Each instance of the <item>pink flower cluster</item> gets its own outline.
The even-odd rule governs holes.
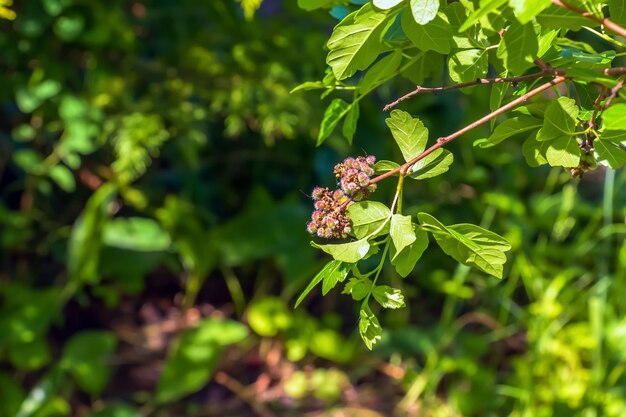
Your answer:
[[[334,167],[334,172],[337,179],[339,188],[333,191],[327,188],[317,187],[312,192],[315,210],[312,215],[312,219],[307,225],[308,232],[323,238],[346,238],[351,229],[350,220],[345,210],[354,201],[359,201],[369,196],[376,188],[376,184],[370,184],[370,178],[374,173],[375,156],[361,157],[355,158],[349,157]]]

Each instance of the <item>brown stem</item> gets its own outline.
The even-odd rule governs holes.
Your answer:
[[[589,12],[571,4],[563,2],[560,0],[552,0],[552,4],[556,5],[556,6],[570,10],[596,22],[615,32],[624,37],[626,37],[626,29],[607,18],[603,18],[596,16]]]
[[[395,174],[408,171],[408,169],[416,163],[453,140],[466,133],[487,122],[497,116],[525,102],[530,98],[550,88],[567,80],[568,78],[562,75],[558,75],[552,80],[539,86],[523,95],[479,119],[459,130],[447,136],[438,138],[436,143],[406,163],[392,170],[371,179],[370,184],[376,183]]]
[[[610,106],[612,102],[619,93],[619,92],[624,86],[626,80],[625,79],[621,79],[615,87],[610,90],[607,101],[606,102],[603,107],[604,111],[605,110]]]
[[[415,90],[399,98],[393,102],[386,105],[383,109],[383,111],[387,111],[403,101],[417,94],[435,92],[440,92],[464,88],[477,85],[486,84],[502,83],[509,82],[513,83],[540,78],[551,74],[551,72],[543,71],[542,72],[515,77],[480,78],[479,78],[474,81],[448,86],[438,87],[428,87],[416,86]]]

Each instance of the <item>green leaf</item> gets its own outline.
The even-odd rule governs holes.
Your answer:
[[[393,110],[390,115],[385,121],[401,151],[405,161],[408,161],[420,153],[425,149],[428,138],[428,130],[419,119],[411,117],[409,113],[399,110]]]
[[[375,60],[381,50],[381,37],[391,14],[376,11],[371,4],[367,3],[356,13],[350,14],[335,27],[327,44],[329,51],[326,62],[331,68],[337,80],[342,80],[351,76],[358,70],[364,70]]]
[[[24,399],[25,395],[20,383],[14,377],[14,376],[7,373],[0,372],[0,416],[5,417],[11,417],[17,415],[20,405]]]
[[[623,0],[609,0],[608,3],[610,18],[612,21],[623,27],[626,26],[626,2]]]
[[[157,385],[156,396],[156,402],[160,404],[177,400],[198,390],[208,382],[219,359],[223,347],[243,341],[249,335],[245,325],[234,321],[208,318],[202,320],[197,327],[185,330],[174,344],[172,349],[167,358],[161,375]]]
[[[498,125],[490,137],[479,143],[479,148],[486,148],[494,146],[504,140],[521,133],[540,128],[542,125],[541,121],[532,117],[524,115],[508,119]]]
[[[367,254],[370,248],[370,245],[366,239],[362,239],[357,241],[341,244],[334,244],[320,245],[314,242],[311,243],[312,246],[318,248],[332,256],[336,260],[349,263],[355,263],[364,258]]]
[[[383,160],[376,162],[376,163],[374,167],[376,174],[378,174],[390,171],[400,167],[400,165],[392,161],[384,160]]]
[[[551,5],[551,0],[509,0],[509,5],[513,10],[515,16],[520,23],[525,24],[530,22],[536,16],[545,9]]]
[[[367,305],[363,305],[360,311],[359,332],[366,346],[371,350],[376,342],[381,339],[382,329],[378,320]]]
[[[43,336],[41,336],[32,341],[20,344],[12,345],[8,347],[8,357],[12,365],[19,370],[26,370],[26,371],[39,369],[47,364],[51,359],[50,349],[47,342]]]
[[[74,192],[76,184],[74,177],[72,173],[68,168],[63,165],[58,164],[52,167],[49,173],[50,178],[54,180],[60,188],[67,192]]]
[[[153,219],[136,217],[128,218],[116,218],[111,220],[104,226],[102,238],[104,244],[113,247],[136,251],[142,251],[146,252],[167,250],[171,244],[171,240],[169,234],[162,228],[158,222]]]
[[[391,217],[391,213],[388,207],[379,202],[371,201],[364,201],[351,204],[348,208],[348,212],[352,225],[353,231],[357,239],[361,239],[372,234],[384,224]],[[389,227],[385,225],[379,234],[387,233]]]
[[[576,120],[578,116],[579,109],[574,99],[566,97],[559,97],[556,101],[552,101],[546,110],[542,128],[538,131],[537,140],[542,141],[557,139],[562,136],[568,136],[575,132]]]
[[[292,94],[299,91],[306,91],[310,90],[323,89],[327,88],[327,85],[323,84],[325,83],[321,81],[307,81],[293,88],[290,92],[290,94]]]
[[[416,163],[410,168],[409,173],[410,178],[420,180],[437,176],[442,174],[448,171],[449,167],[453,162],[453,154],[447,150],[442,149],[436,150]]]
[[[626,130],[605,130],[601,132],[601,139],[607,141],[607,140],[616,143],[626,146]]]
[[[490,13],[496,10],[508,0],[486,0],[481,2],[479,8],[472,12],[465,22],[461,26],[459,29],[459,32],[463,32],[465,31],[475,24],[482,18],[486,16]]]
[[[595,151],[598,157],[598,161],[606,161],[611,168],[616,169],[622,168],[626,163],[626,151],[616,146],[613,142],[597,139],[593,142]]]
[[[416,228],[415,233],[415,241],[401,252],[397,252],[393,245],[390,254],[392,264],[400,276],[404,278],[414,269],[415,265],[422,255],[428,246],[429,242],[427,233],[422,228]]]
[[[42,377],[34,386],[26,397],[22,402],[18,411],[15,417],[28,417],[35,416],[37,412],[43,408],[48,403],[52,400],[63,383],[65,377],[63,369],[59,366],[55,366]]]
[[[546,152],[546,159],[551,166],[574,167],[578,166],[580,162],[580,148],[578,142],[574,136],[562,136],[550,142],[549,146]]]
[[[567,29],[576,31],[580,30],[583,26],[593,26],[594,24],[588,19],[579,14],[564,8],[555,5],[551,5],[536,16],[537,22],[545,28],[556,29]],[[524,0],[516,0],[520,2]]]
[[[268,296],[260,299],[252,303],[248,309],[247,313],[249,326],[258,334],[265,337],[272,337],[277,335],[280,330],[285,330],[291,325],[292,321],[291,313],[287,307],[286,303],[281,299],[277,297]]]
[[[505,252],[511,249],[510,244],[502,237],[494,233],[472,224],[461,224],[446,226],[427,213],[419,213],[418,218],[424,227],[433,234],[437,242],[444,252],[459,262],[469,266],[473,266],[491,275],[502,279],[503,265],[506,261]]]
[[[355,301],[361,300],[367,296],[371,291],[372,287],[372,281],[367,278],[351,278],[346,284],[341,294],[350,294]]]
[[[410,0],[410,6],[413,17],[417,24],[424,25],[434,19],[437,14],[439,7],[439,0]]]
[[[390,286],[383,285],[381,286],[375,286],[372,292],[375,299],[382,307],[387,308],[395,309],[405,307],[404,297],[400,289],[390,287]]]
[[[322,8],[326,8],[331,6],[337,2],[337,0],[298,0],[298,6],[305,10],[310,11]]]
[[[528,23],[523,26],[514,20],[504,34],[502,41],[497,50],[497,56],[504,61],[505,68],[515,75],[522,75],[526,70],[534,65],[534,61],[538,54],[538,34],[533,23]]]
[[[316,286],[323,280],[328,276],[340,274],[340,270],[343,271],[342,267],[343,263],[336,260],[332,260],[325,265],[320,272],[318,272],[298,298],[295,304],[294,308],[297,308],[299,305],[310,292]],[[342,278],[345,279],[345,276]],[[339,280],[339,278],[336,279]]]
[[[354,135],[356,130],[360,111],[358,102],[353,102],[349,107],[346,117],[344,121],[342,132],[344,136],[347,140],[349,144],[352,144]]]
[[[393,214],[390,223],[390,230],[389,234],[397,251],[400,252],[406,247],[413,243],[416,238],[413,226],[411,220],[411,216],[406,216],[399,214]]]
[[[336,286],[338,282],[343,282],[352,266],[353,265],[342,263],[333,273],[329,273],[324,276],[322,284],[322,295],[325,295],[332,289]]]
[[[115,404],[113,405],[107,405],[104,409],[90,413],[87,417],[141,417],[141,414],[137,407],[126,404]]]
[[[381,59],[377,62],[366,72],[359,85],[359,90],[362,94],[366,94],[372,89],[378,86],[390,78],[394,76],[402,60],[402,50],[396,50]]]
[[[348,112],[350,105],[342,99],[335,98],[326,109],[321,123],[316,145],[319,147],[334,130],[338,123]]]
[[[451,79],[458,83],[462,83],[477,80],[475,79],[485,77],[488,69],[488,54],[486,50],[480,49],[466,49],[455,52],[450,56],[448,65]]]
[[[403,2],[405,0],[373,0],[373,5],[378,8],[384,10],[386,10],[394,7]]]
[[[522,151],[527,162],[529,166],[534,167],[544,165],[548,163],[545,155],[550,143],[549,141],[545,141],[541,142],[536,139],[536,131],[522,144]]]
[[[432,50],[441,54],[448,54],[450,51],[450,42],[453,36],[453,31],[452,27],[449,23],[446,15],[442,13],[438,13],[433,20],[424,25],[417,24],[409,13],[403,12],[401,21],[402,29],[411,42],[421,50],[426,51]]]
[[[113,333],[101,331],[82,331],[71,338],[65,345],[63,357],[61,361],[62,366],[72,375],[81,389],[91,394],[96,395],[100,394],[105,387],[111,374],[112,370],[108,362],[109,356],[115,351],[117,344],[116,336]]]
[[[602,113],[602,117],[603,123],[604,128],[608,130],[626,130],[626,103],[621,103],[617,104],[613,104],[606,110]]]

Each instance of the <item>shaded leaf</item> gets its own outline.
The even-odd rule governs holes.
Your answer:
[[[390,256],[392,264],[399,275],[404,278],[414,269],[415,265],[422,255],[428,246],[429,241],[427,233],[422,229],[418,227],[415,231],[415,241],[403,250],[399,252],[392,245]]]
[[[626,151],[620,148],[613,143],[609,141],[599,140],[601,139],[597,139],[593,142],[594,146],[594,149],[598,156],[598,161],[606,161],[611,168],[616,169],[622,168],[626,163]]]
[[[344,136],[347,140],[349,144],[352,144],[354,135],[357,127],[357,124],[360,112],[359,103],[354,101],[350,106],[344,121],[342,132]]]
[[[447,172],[454,159],[453,155],[450,151],[440,148],[430,154],[413,165],[410,170],[409,173],[410,178],[420,180],[437,176]]]
[[[393,214],[391,218],[389,234],[398,253],[400,252],[406,247],[413,243],[416,238],[413,225],[412,224],[410,216],[406,216],[399,214]]]
[[[515,75],[521,75],[529,68],[534,67],[534,61],[538,54],[538,34],[533,23],[528,23],[523,25],[513,21],[504,34],[502,41],[497,50],[497,56],[504,61],[505,68]]]
[[[350,107],[348,103],[341,99],[335,98],[326,109],[321,123],[316,145],[318,146],[322,144],[334,130],[340,120],[347,114]]]
[[[401,19],[402,29],[411,42],[421,50],[426,51],[432,50],[441,54],[448,54],[450,51],[450,42],[453,36],[453,31],[452,27],[449,23],[446,15],[442,13],[438,13],[433,20],[424,25],[417,24],[409,13],[404,12]]]
[[[360,83],[359,87],[360,91],[364,94],[381,84],[391,77],[394,76],[402,60],[402,50],[397,50],[387,55],[374,64],[365,74]]]
[[[328,276],[339,274],[343,271],[342,266],[342,262],[336,260],[332,260],[325,265],[311,281],[303,291],[296,301],[294,308],[297,308],[304,299],[309,292],[323,280]],[[345,275],[342,279],[345,279]]]
[[[61,362],[63,367],[72,375],[81,389],[91,394],[97,395],[101,393],[108,381],[112,370],[108,362],[108,358],[114,351],[117,345],[117,341],[115,335],[109,332],[99,331],[82,331],[71,338],[65,345],[63,357]]]
[[[497,126],[490,137],[480,142],[478,147],[485,148],[492,147],[506,139],[521,133],[540,128],[542,125],[541,121],[535,118],[528,116],[518,116],[504,121]]]
[[[350,294],[355,301],[361,300],[367,296],[371,291],[372,287],[372,281],[367,278],[351,278],[346,284],[342,293],[343,294]]]
[[[460,50],[450,55],[448,66],[451,79],[458,83],[462,83],[476,80],[478,78],[483,78],[487,74],[488,64],[488,54],[486,50],[480,49],[463,49],[465,50]]]
[[[385,119],[386,124],[390,129],[394,138],[400,149],[405,160],[408,161],[424,150],[428,139],[428,130],[419,119],[411,117],[409,113],[399,110],[393,110],[390,114],[390,118]]]

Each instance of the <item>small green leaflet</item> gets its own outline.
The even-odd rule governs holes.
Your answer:
[[[453,29],[448,20],[447,16],[442,13],[438,13],[433,20],[424,25],[418,25],[409,13],[405,11],[402,15],[401,23],[403,31],[412,43],[418,48],[423,51],[427,51],[432,50],[441,54],[448,54],[450,51],[450,42],[453,37]]]
[[[401,252],[397,252],[394,246],[392,245],[390,253],[391,262],[399,275],[404,278],[413,271],[415,265],[422,255],[428,246],[429,242],[428,235],[424,230],[418,227],[415,232],[415,241]]]
[[[439,0],[410,0],[410,6],[413,17],[418,24],[424,25],[434,19],[436,15],[439,8]]]
[[[376,11],[371,3],[367,3],[357,12],[350,14],[335,27],[327,45],[330,51],[325,62],[331,67],[337,80],[342,80],[351,76],[358,70],[364,70],[374,61],[381,51],[381,44],[380,40],[388,19],[394,15]]]
[[[598,157],[598,161],[606,161],[611,168],[616,169],[622,168],[626,163],[626,151],[625,151],[614,144],[613,142],[597,139],[593,141],[595,153],[596,152]]]
[[[502,278],[503,265],[506,261],[505,252],[511,249],[510,244],[502,237],[478,226],[470,224],[461,224],[446,226],[427,213],[419,213],[418,218],[421,224],[431,232],[444,252],[459,262],[469,266],[473,266],[495,277]]]
[[[405,161],[408,161],[424,150],[428,139],[428,130],[419,119],[411,117],[409,113],[399,110],[393,110],[390,115],[385,121],[401,151]]]
[[[508,1],[506,0],[487,0],[481,2],[479,8],[472,12],[465,22],[463,23],[459,29],[459,32],[464,32],[476,23],[483,17],[488,15],[490,12],[494,11]]]
[[[299,91],[305,91],[319,89],[323,89],[327,88],[327,84],[326,86],[322,81],[307,81],[293,88],[290,92],[290,94],[292,94]]]
[[[409,173],[410,178],[418,180],[435,177],[448,171],[449,167],[453,162],[453,154],[447,150],[439,148],[424,158],[417,162],[410,168]]]
[[[355,301],[361,300],[367,296],[371,291],[372,287],[372,282],[367,278],[350,278],[348,282],[345,286],[341,294],[350,294]]]
[[[342,132],[344,136],[347,140],[349,144],[352,144],[354,135],[356,131],[358,119],[360,113],[359,102],[355,100],[350,106],[344,121]]]
[[[536,140],[536,131],[522,144],[522,151],[527,162],[529,166],[534,167],[544,165],[548,163],[545,158],[545,154],[547,150],[550,143],[549,141],[540,142]]]
[[[347,102],[339,98],[335,98],[326,109],[321,123],[316,146],[320,146],[334,130],[340,120],[348,113],[350,106]]]
[[[568,136],[575,132],[576,120],[579,110],[574,99],[566,97],[559,97],[559,99],[550,103],[545,113],[543,125],[537,135],[537,140],[542,141],[557,139],[562,136]]]
[[[540,120],[533,117],[522,115],[506,120],[498,125],[490,137],[476,142],[480,148],[486,148],[494,146],[504,140],[521,133],[540,128],[542,124]]]
[[[406,247],[413,243],[416,238],[410,216],[407,216],[399,214],[393,214],[391,218],[389,234],[398,253],[400,252]]]
[[[605,129],[610,130],[626,130],[626,103],[620,103],[612,105],[606,110],[602,114],[603,125]]]
[[[403,2],[405,0],[373,0],[373,2],[374,6],[380,9],[385,10],[392,8],[399,4]]]
[[[578,142],[574,136],[563,136],[551,141],[545,155],[548,162],[551,166],[574,167],[578,166],[580,162],[580,148]]]
[[[375,286],[372,292],[372,294],[377,302],[383,307],[386,308],[397,309],[405,306],[404,297],[400,289],[389,287],[391,286],[383,285],[381,286]]]
[[[349,263],[355,263],[364,258],[367,254],[370,248],[370,245],[366,238],[356,241],[340,244],[332,244],[320,245],[314,242],[310,242],[313,247],[318,248],[332,256],[336,260]]]
[[[358,240],[369,236],[377,230],[382,227],[378,234],[383,234],[389,232],[388,224],[384,226],[382,225],[387,222],[391,215],[389,208],[380,202],[372,201],[364,201],[351,204],[348,208],[349,217],[352,223],[353,231]]]
[[[395,162],[386,160],[377,161],[374,167],[376,174],[378,174],[390,171],[400,167],[400,165]]]
[[[352,266],[351,264],[341,262],[338,268],[327,274],[323,277],[322,286],[322,295],[326,296],[325,295],[332,289],[336,286],[338,282],[343,282]]]
[[[520,23],[525,24],[529,22],[543,10],[551,5],[551,0],[509,0],[509,5],[513,10],[515,16]]]
[[[497,56],[503,60],[506,69],[514,75],[521,75],[526,70],[534,65],[534,60],[538,54],[538,34],[533,24],[529,23],[522,25],[514,21],[506,31],[500,44],[497,50]]]
[[[380,325],[378,320],[369,307],[365,303],[362,307],[360,311],[359,332],[366,346],[371,350],[376,342],[381,339],[382,329]]]
[[[389,54],[374,64],[366,73],[360,82],[359,89],[362,94],[366,94],[372,89],[378,86],[394,75],[400,65],[402,58],[402,52],[400,49]]]
[[[458,83],[462,83],[476,80],[478,78],[483,78],[487,74],[488,66],[488,55],[487,50],[481,49],[466,49],[464,50],[460,50],[451,55],[448,64],[451,79]]]
[[[312,289],[328,276],[335,276],[337,281],[342,281],[345,277],[348,270],[342,262],[336,260],[332,260],[325,265],[320,272],[316,275],[298,298],[295,304],[296,309]]]

